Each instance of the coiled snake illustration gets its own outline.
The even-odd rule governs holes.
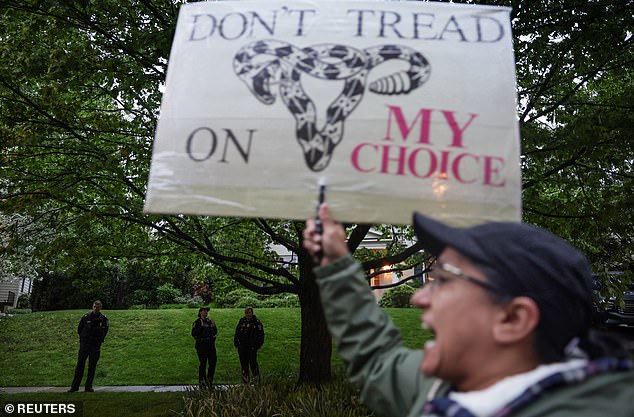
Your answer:
[[[408,70],[396,72],[372,82],[368,87],[371,92],[384,95],[407,94],[421,85],[430,77],[430,65],[424,56],[412,48],[396,45],[386,45],[371,47],[361,50],[347,46],[334,44],[324,44],[301,48],[279,40],[260,40],[243,47],[235,54],[233,64],[235,73],[247,86],[257,99],[268,105],[275,103],[275,96],[271,89],[271,84],[278,83],[280,96],[296,121],[296,135],[304,154],[306,163],[311,170],[320,171],[328,166],[334,149],[342,140],[344,129],[344,121],[359,104],[365,92],[366,79],[370,71],[379,64],[394,59],[408,61]],[[325,126],[318,131],[315,105],[302,87],[300,79],[303,73],[323,80],[345,80],[342,91],[327,108]]]

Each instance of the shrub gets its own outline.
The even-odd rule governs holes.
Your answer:
[[[282,294],[280,295],[274,296],[265,299],[261,301],[261,305],[257,307],[268,308],[291,308],[300,307],[299,298],[296,294]]]
[[[146,305],[142,304],[134,304],[136,305],[132,305],[127,309],[132,310],[139,310],[146,309]]]
[[[177,297],[182,296],[181,292],[170,283],[166,283],[156,288],[156,295],[157,301],[159,305],[166,304],[174,303]]]
[[[189,307],[185,304],[169,303],[167,304],[162,304],[157,308],[162,309],[184,309]]]
[[[27,314],[32,313],[32,310],[29,308],[14,308],[9,311],[9,314]]]
[[[270,296],[260,295],[241,287],[230,292],[222,299],[222,302],[218,302],[219,307],[224,308],[243,308],[249,306],[256,308],[286,308],[299,307],[299,299],[297,295],[288,293]]]
[[[146,305],[150,303],[152,299],[152,291],[141,289],[137,289],[131,294],[130,299],[130,304],[135,305]]]
[[[390,289],[384,293],[379,302],[379,306],[384,308],[391,307],[401,308],[412,307],[410,303],[410,299],[412,295],[416,289],[406,283],[401,285],[397,286]]]
[[[269,378],[261,384],[253,386],[241,385],[225,390],[199,390],[195,389],[185,394],[184,399],[184,411],[181,415],[188,417],[207,415],[219,417],[250,416],[308,416],[363,417],[373,415],[369,409],[359,403],[357,390],[342,377],[321,386],[297,385],[295,378]]]
[[[18,297],[17,304],[17,308],[20,309],[30,309],[31,307],[30,299],[28,294],[23,294]]]
[[[176,303],[188,305],[186,306],[190,308],[195,308],[204,304],[205,304],[203,298],[199,296],[183,295],[176,297],[174,301],[175,301]]]
[[[259,306],[259,300],[255,298],[255,293],[244,288],[240,288],[229,292],[220,303],[223,308],[242,308],[247,306],[251,306],[255,308]]]

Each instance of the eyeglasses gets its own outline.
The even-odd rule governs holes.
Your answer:
[[[458,279],[472,283],[481,287],[488,291],[492,292],[496,294],[504,295],[503,291],[492,283],[464,274],[461,269],[452,265],[438,262],[436,263],[429,273],[431,280],[425,285],[429,285],[432,290],[440,287],[453,279]]]

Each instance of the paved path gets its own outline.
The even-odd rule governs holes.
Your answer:
[[[154,385],[152,386],[95,386],[94,388],[95,392],[172,392],[192,390],[197,389],[197,386],[187,385]],[[70,387],[0,387],[0,394],[33,393],[65,393]],[[222,385],[214,385],[214,389],[219,390],[227,389],[232,385]],[[81,395],[85,394],[81,388],[80,390],[74,393],[68,393],[68,395]]]

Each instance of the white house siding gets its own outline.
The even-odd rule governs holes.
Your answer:
[[[32,287],[32,283],[30,279],[17,279],[13,280],[5,281],[0,281],[0,303],[8,299],[9,292],[11,291],[15,293],[15,299],[13,305],[14,308],[17,304],[17,300],[21,294],[30,294]]]

